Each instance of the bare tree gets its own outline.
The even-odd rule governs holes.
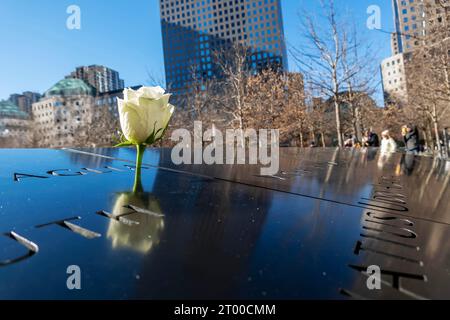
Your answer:
[[[324,100],[331,100],[334,108],[338,146],[343,147],[343,127],[341,111],[342,102],[350,103],[354,116],[354,130],[356,135],[359,131],[357,127],[359,112],[358,106],[354,104],[356,91],[364,91],[369,94],[375,68],[371,67],[368,71],[368,66],[374,63],[364,54],[369,51],[366,46],[364,53],[357,52],[363,45],[357,40],[355,29],[350,26],[348,22],[341,18],[334,4],[334,0],[321,0],[323,16],[315,18],[308,13],[303,14],[301,19],[305,40],[300,47],[290,49],[292,55],[307,79]],[[351,92],[347,95],[348,101],[342,101],[342,92]],[[366,76],[360,76],[364,71]],[[365,55],[363,60],[361,54]]]
[[[251,75],[251,73],[248,62],[249,53],[249,49],[239,43],[230,43],[219,50],[214,52],[214,59],[223,77],[220,85],[221,89],[218,93],[225,99],[224,104],[223,112],[229,116],[229,120],[228,125],[234,128],[243,130],[246,126],[246,113],[247,115],[246,108],[249,107],[245,103],[248,80]]]
[[[161,73],[156,73],[152,71],[147,69],[147,77],[148,77],[147,81],[146,81],[148,85],[153,86],[159,86],[163,88],[167,88],[168,85],[170,87],[171,84],[166,83],[166,81],[164,75]]]
[[[416,123],[423,127],[425,135],[429,138],[434,134],[435,146],[441,152],[440,135],[440,128],[442,123],[449,122],[450,100],[450,2],[442,0],[427,2],[423,8],[425,17],[427,17],[427,28],[426,33],[415,37],[417,47],[414,50],[408,57],[406,64],[407,79],[409,92],[408,97],[411,110],[410,114],[414,114]],[[417,116],[423,117],[418,119]]]
[[[300,144],[302,144],[302,127],[304,126],[306,109],[305,104],[305,93],[302,74],[296,73],[285,73],[272,69],[266,69],[254,75],[247,78],[246,85],[246,96],[244,100],[246,124],[256,129],[262,129],[275,128],[280,130],[281,143],[290,145],[294,144],[297,137],[300,137]]]
[[[348,77],[346,85],[347,89],[346,94],[343,95],[343,102],[348,105],[351,119],[351,125],[354,136],[360,141],[362,140],[363,131],[368,128],[364,128],[362,121],[364,113],[373,111],[371,103],[367,98],[375,93],[380,84],[380,80],[376,76],[379,71],[379,65],[370,62],[379,60],[376,56],[376,51],[371,43],[361,41],[354,24],[352,27],[352,38],[343,42],[352,41],[351,46],[351,50],[343,50],[343,57],[342,61],[343,69],[345,74],[352,74],[352,69],[355,71],[351,77]]]
[[[113,111],[109,109],[108,105],[101,106],[90,106],[90,112],[77,124],[75,119],[79,116],[76,110],[72,111],[73,115],[73,129],[71,129],[69,133],[60,133],[63,134],[72,136],[73,147],[104,147],[113,145],[120,142],[119,132],[121,131],[119,119]]]

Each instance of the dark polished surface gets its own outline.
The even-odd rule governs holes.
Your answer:
[[[450,298],[450,217],[449,192],[450,162],[398,154],[383,156],[373,151],[283,149],[280,158],[281,173],[274,177],[259,177],[259,166],[240,166],[172,165],[169,150],[146,150],[142,175],[143,189],[133,193],[135,151],[131,149],[91,149],[87,150],[0,150],[0,177],[0,279],[0,298],[111,299],[139,298],[162,299],[317,299],[380,298],[397,299]],[[380,266],[383,273],[382,291],[368,291],[364,272],[370,264]],[[71,264],[81,267],[81,290],[68,291],[66,270]]]

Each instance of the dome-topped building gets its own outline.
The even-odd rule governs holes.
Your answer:
[[[87,95],[94,96],[96,92],[95,88],[86,83],[82,80],[73,78],[68,78],[62,80],[58,82],[45,92],[45,97],[49,97],[58,96],[63,97],[79,95]]]
[[[17,105],[8,100],[4,101],[0,101],[0,117],[3,118],[24,119],[28,119],[29,115],[25,112],[21,110],[20,109]]]
[[[38,102],[33,104],[32,108],[35,127],[35,134],[37,138],[37,146],[42,147],[54,147],[73,146],[77,143],[86,139],[90,125],[95,115],[95,100],[96,90],[81,79],[67,78],[59,81],[45,92],[43,98]]]
[[[32,142],[30,128],[31,123],[29,114],[23,111],[11,101],[7,100],[8,101],[0,101],[0,147],[5,148],[21,146],[19,147],[27,147],[31,146]]]
[[[117,98],[123,98],[122,90],[111,92],[103,92],[99,91],[85,80],[70,76],[59,81],[46,91],[41,99],[32,105],[32,113],[34,124],[34,135],[37,147],[48,147],[52,148],[84,146],[109,145],[113,143],[114,135],[119,125],[119,117],[117,111]]]

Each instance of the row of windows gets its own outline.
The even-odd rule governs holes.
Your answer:
[[[218,42],[219,43],[223,42],[223,40],[228,39],[233,42],[238,41],[246,41],[247,45],[258,47],[259,50],[267,50],[268,48],[263,48],[263,46],[270,44],[274,44],[277,49],[280,45],[280,37],[277,28],[269,28],[262,30],[249,32],[246,34],[236,36],[234,30],[231,34],[235,35],[231,38],[227,37],[231,32],[221,33],[221,39],[208,41],[209,42],[200,42],[195,45],[196,40],[195,37],[183,37],[182,33],[175,35],[172,33],[165,36],[164,49],[172,54],[177,54],[177,50],[180,50],[183,56],[193,48],[193,43],[196,50],[208,49],[211,47],[216,47]]]
[[[179,75],[175,75],[174,73],[167,72],[167,82],[172,84],[171,87],[174,88],[182,88],[186,86],[192,79],[192,75],[188,72],[183,73],[181,70]],[[249,63],[252,70],[256,70],[264,66],[271,65],[278,65],[278,66],[282,64],[282,59],[279,57],[267,57],[269,58],[259,60],[251,61]],[[205,78],[210,78],[215,76],[213,70],[204,70],[199,73],[199,76]]]
[[[386,63],[387,68],[388,67],[392,65],[401,64],[401,59],[395,59],[397,60],[393,60],[391,61]]]
[[[276,9],[274,5],[268,6],[269,1],[259,2],[259,6],[265,5],[265,7],[258,10],[251,10],[250,4],[247,5],[248,12],[238,13],[240,10],[244,11],[244,6],[227,9],[222,10],[222,6],[220,3],[218,6],[214,5],[206,8],[191,11],[189,11],[189,6],[185,7],[178,7],[169,11],[163,11],[164,4],[162,4],[161,16],[167,21],[176,21],[182,25],[188,25],[192,23],[198,28],[205,27],[208,25],[223,23],[232,20],[244,19],[246,15],[250,16],[254,15],[258,15],[262,22],[264,19],[264,11],[266,19],[269,19],[269,13],[270,11],[274,12]],[[205,20],[212,20],[202,23],[201,22]],[[253,7],[256,7],[256,3],[253,3]],[[274,3],[274,0],[271,0],[270,3]],[[226,2],[223,7],[227,7]],[[255,22],[255,18],[250,20]],[[273,13],[272,15],[273,19],[275,16]],[[195,18],[196,12],[198,16]],[[230,1],[230,6],[233,4]],[[199,24],[195,23],[199,21]],[[216,18],[220,17],[220,19]]]
[[[211,35],[211,40],[206,40],[201,34],[200,36],[189,33],[166,32],[164,38],[164,42],[165,50],[170,50],[170,53],[178,47],[182,48],[185,52],[189,49],[195,48],[206,49],[210,47],[218,47],[236,40],[261,38],[262,41],[259,44],[267,42],[272,42],[272,39],[278,42],[280,38],[279,37],[278,29],[275,27],[256,31],[244,34],[244,37],[234,37],[234,40],[228,38]],[[254,44],[258,44],[256,41]]]
[[[403,82],[403,78],[399,78],[400,79],[389,80],[388,82],[391,86],[393,83],[397,84],[399,82]]]
[[[396,75],[398,71],[399,74],[403,74],[402,69],[399,68],[398,70],[393,70],[392,72],[388,72],[388,76],[395,75]],[[402,80],[401,78],[400,80]]]
[[[168,70],[173,69],[177,69],[181,67],[188,67],[194,64],[203,64],[212,62],[211,52],[208,48],[207,50],[201,50],[197,51],[191,55],[182,54],[184,53],[181,49],[178,55],[173,51],[166,59],[166,67]],[[260,46],[260,48],[251,48],[249,53],[251,61],[254,61],[267,58],[271,58],[275,56],[282,56],[278,43],[274,44],[275,45]]]
[[[225,1],[223,0],[209,0],[205,1],[191,0],[172,1],[166,0],[161,0],[161,10],[173,8],[176,10],[181,8],[182,11],[193,9],[198,8],[196,9],[202,8],[203,12],[214,10],[230,7],[239,7],[243,8],[244,0]],[[245,0],[247,9],[256,8],[257,6],[261,6],[275,3],[275,0],[267,0],[261,1],[249,0]]]
[[[263,32],[258,32],[247,34],[241,35],[237,35],[233,32],[233,36],[230,37],[230,32],[220,33],[220,38],[231,40],[232,42],[248,40],[246,45],[258,45],[262,43],[271,42],[279,42],[280,38],[277,34],[272,37],[265,37],[270,29],[267,29]],[[172,37],[166,36],[171,40],[165,42],[165,49],[173,52],[177,50],[177,48],[181,49],[185,55],[186,49],[186,42],[183,40],[188,40],[180,35],[176,37]],[[192,42],[196,40],[191,40],[188,45],[192,46]],[[275,47],[278,48],[279,44]]]
[[[274,14],[262,16],[250,19],[235,20],[232,15],[230,18],[210,20],[208,21],[196,23],[191,21],[190,19],[171,22],[170,19],[165,20],[175,26],[184,27],[188,27],[197,30],[201,30],[213,32],[215,30],[216,32],[220,30],[228,30],[239,27],[249,25],[257,30],[259,25],[262,29],[266,24],[266,26],[275,25],[277,24],[277,16]]]
[[[97,105],[113,104],[117,102],[117,98],[119,97],[114,97],[110,96],[112,97],[107,97],[102,99],[98,99],[95,103]]]
[[[234,16],[227,17],[223,19],[217,19],[196,23],[190,19],[174,21],[169,18],[165,21],[175,26],[184,27],[188,27],[197,30],[203,30],[213,32],[213,30],[217,31],[222,30],[227,30],[244,26],[248,25],[256,27],[253,28],[258,28],[259,25],[262,29],[266,25],[268,26],[277,24],[277,17],[275,13],[269,15],[261,16],[249,19],[234,19]]]
[[[215,11],[215,10],[211,13],[201,12],[199,9],[197,12],[197,16],[195,11],[181,11],[181,13],[176,13],[172,9],[172,12],[166,11],[161,12],[162,17],[168,21],[179,20],[186,20],[183,22],[200,22],[203,20],[212,20],[221,22],[226,21],[243,18],[247,16],[260,16],[264,17],[264,13],[266,13],[266,17],[268,17],[270,11],[275,11],[275,6],[270,6],[263,9],[255,10],[239,13],[238,14],[239,8],[236,10],[231,9],[229,10],[223,10]],[[216,18],[225,16],[224,18],[216,19]],[[244,11],[244,7],[242,7],[242,11]],[[178,12],[181,10],[176,10]]]
[[[40,105],[34,106],[34,110],[47,110],[53,107],[58,107],[65,106],[68,104],[65,102],[55,101],[57,102],[53,102],[45,103]],[[84,102],[82,101],[75,101],[74,104],[76,106],[84,106]]]

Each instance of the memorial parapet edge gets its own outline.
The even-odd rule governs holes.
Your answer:
[[[7,299],[439,299],[450,298],[449,259],[449,165],[446,161],[395,154],[388,157],[369,151],[282,149],[280,173],[273,177],[260,177],[257,166],[174,166],[170,160],[170,150],[151,149],[145,156],[142,174],[143,190],[133,192],[135,153],[129,149],[77,150],[1,150],[0,155],[9,161],[0,162],[0,282],[0,298]],[[381,290],[370,290],[367,271],[373,265],[381,269]],[[70,290],[68,269],[77,266],[81,274],[81,290]]]

